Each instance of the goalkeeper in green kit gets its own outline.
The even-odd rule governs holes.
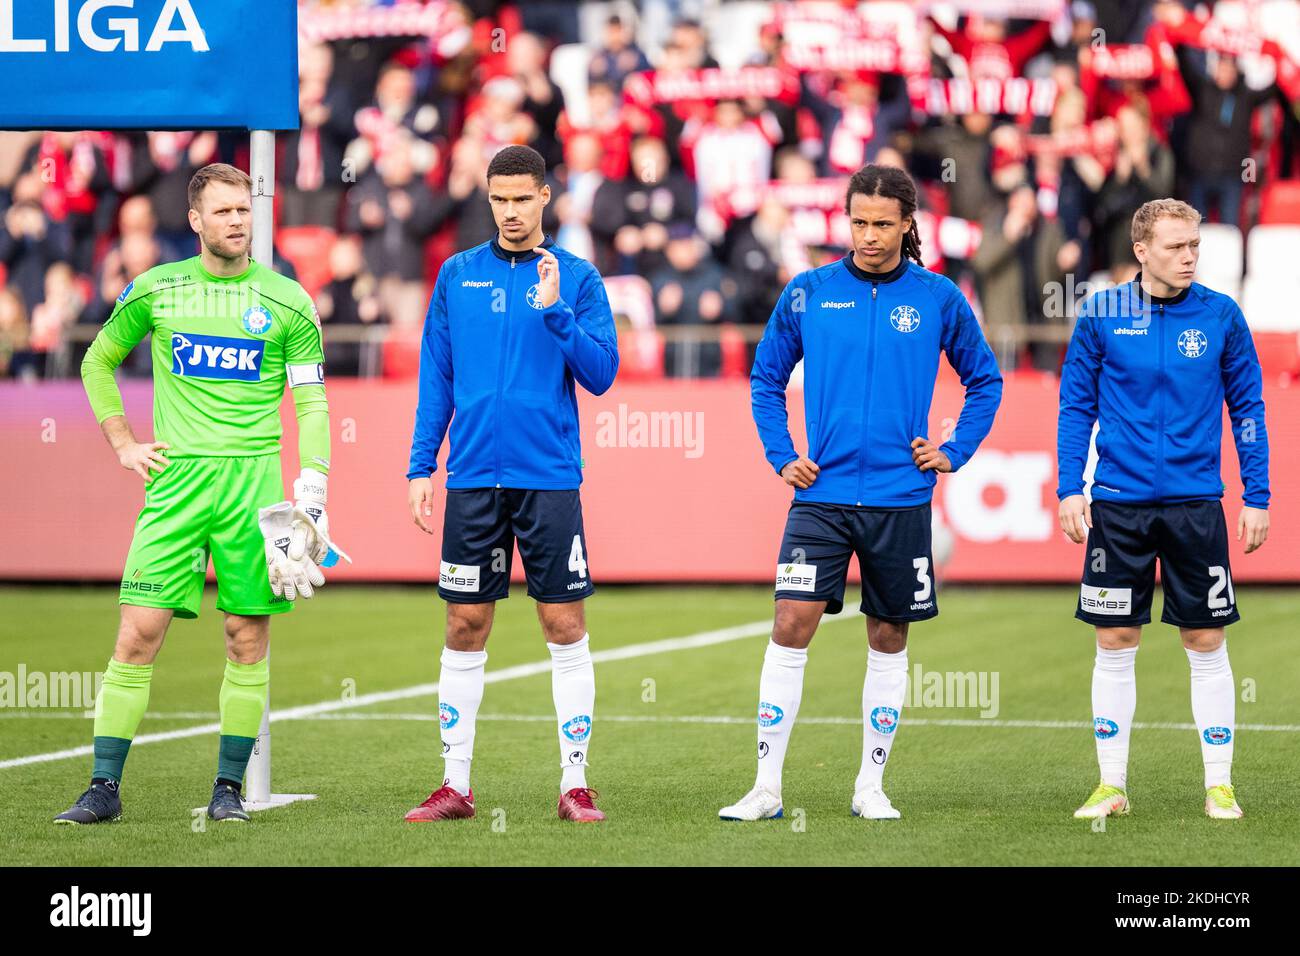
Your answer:
[[[308,294],[295,282],[250,259],[252,221],[250,177],[233,167],[218,163],[199,169],[189,185],[189,220],[202,245],[200,256],[150,269],[127,286],[84,359],[81,375],[95,416],[120,463],[145,479],[145,493],[120,586],[120,626],[95,709],[91,786],[54,822],[80,824],[112,821],[121,817],[120,785],[126,756],[148,703],[153,666],[172,617],[196,618],[210,556],[218,579],[217,608],[225,613],[226,665],[220,692],[219,765],[207,816],[215,820],[248,820],[239,792],[268,697],[269,616],[290,610],[297,596],[309,597],[325,581],[318,565],[330,566],[340,552],[330,545],[325,507],[330,448],[320,322]],[[126,418],[112,372],[147,334],[152,334],[155,442],[138,442]],[[294,484],[294,502],[284,501],[279,455],[280,405],[286,381],[291,388],[298,417],[301,476]]]

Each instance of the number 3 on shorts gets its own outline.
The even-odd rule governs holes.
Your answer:
[[[587,577],[587,564],[583,555],[583,547],[580,535],[575,535],[573,539],[571,550],[568,562],[568,570],[572,572],[576,572],[581,579]]]
[[[914,594],[914,601],[923,601],[929,598],[933,586],[929,572],[929,557],[918,557],[913,560],[913,565],[917,572],[917,581],[922,585]]]

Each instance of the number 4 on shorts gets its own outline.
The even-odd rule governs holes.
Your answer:
[[[587,564],[583,555],[583,547],[580,535],[575,535],[573,539],[571,550],[568,562],[568,570],[572,572],[576,572],[581,579],[587,577]]]

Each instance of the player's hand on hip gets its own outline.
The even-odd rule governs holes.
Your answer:
[[[170,447],[167,442],[156,441],[154,442],[135,442],[125,445],[119,452],[119,461],[123,467],[136,472],[147,482],[152,478],[152,471],[161,472],[170,464],[169,460],[162,454],[162,450]]]
[[[800,489],[808,489],[816,480],[820,469],[818,465],[806,457],[800,457],[784,466],[781,471],[781,476],[786,483]]]
[[[1087,539],[1087,532],[1093,525],[1090,504],[1082,494],[1066,496],[1061,500],[1059,508],[1059,519],[1062,530],[1075,544],[1082,543]]]
[[[911,444],[913,461],[921,472],[933,470],[946,473],[952,471],[951,461],[946,454],[940,450],[939,446],[933,443],[928,438],[916,437]]]
[[[1239,516],[1236,536],[1238,541],[1246,540],[1245,553],[1250,553],[1262,546],[1267,539],[1270,522],[1268,510],[1244,505]]]
[[[538,286],[538,298],[542,307],[546,308],[554,304],[559,299],[559,272],[558,261],[554,254],[547,250],[539,247],[537,250],[540,255],[537,265],[539,279]]]
[[[408,490],[408,502],[414,522],[420,529],[429,534],[434,534],[433,530],[424,519],[432,517],[433,512],[434,490],[432,478],[426,477],[410,479]]]

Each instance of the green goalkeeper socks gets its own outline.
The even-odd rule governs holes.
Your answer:
[[[265,658],[253,664],[241,664],[228,660],[220,693],[221,732],[217,778],[237,783],[242,781],[259,730],[269,691],[269,660]]]
[[[110,659],[96,700],[94,724],[94,760],[92,777],[120,782],[125,761],[133,738],[147,708],[153,669],[153,664],[140,665],[125,663]]]

